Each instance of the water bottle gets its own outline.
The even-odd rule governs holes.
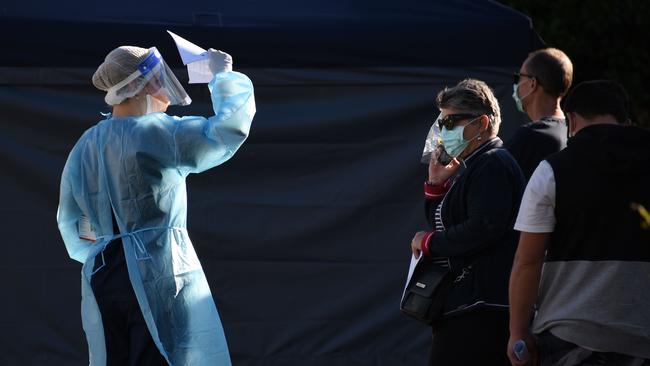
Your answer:
[[[528,359],[528,350],[525,342],[521,338],[514,343],[513,347],[513,351],[516,357],[519,361],[527,361]]]

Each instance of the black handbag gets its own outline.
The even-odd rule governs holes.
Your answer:
[[[424,258],[417,263],[411,278],[406,286],[403,298],[400,304],[400,310],[405,314],[428,325],[432,325],[438,321],[442,317],[445,300],[452,281],[452,277],[450,271],[449,261],[445,258]]]

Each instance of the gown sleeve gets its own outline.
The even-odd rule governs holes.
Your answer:
[[[75,165],[78,161],[78,146],[75,146],[69,157],[62,174],[60,189],[59,205],[57,211],[57,217],[58,227],[70,258],[80,262],[84,263],[93,245],[93,241],[80,238],[78,229],[79,219],[83,213],[75,197],[72,182],[79,178],[74,176],[79,172]]]
[[[208,85],[215,115],[208,118],[192,116],[178,118],[173,134],[176,167],[185,174],[201,172],[221,164],[231,158],[248,136],[252,120],[256,110],[252,83],[246,75],[236,72],[229,71],[216,74]]]

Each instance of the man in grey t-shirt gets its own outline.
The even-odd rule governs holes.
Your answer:
[[[568,96],[564,106],[569,124],[570,139],[567,148],[546,158],[535,170],[526,188],[515,226],[521,235],[510,278],[510,339],[507,353],[513,365],[527,365],[515,356],[513,348],[518,339],[525,341],[533,365],[538,357],[542,366],[598,365],[650,365],[650,230],[645,227],[641,207],[650,208],[650,131],[628,126],[627,95],[618,83],[601,80],[581,83]],[[535,304],[538,310],[531,327],[530,320]]]

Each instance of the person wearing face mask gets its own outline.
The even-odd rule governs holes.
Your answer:
[[[223,328],[206,279],[186,228],[187,201],[185,180],[189,174],[203,172],[230,159],[247,138],[255,111],[253,85],[246,75],[232,71],[232,57],[220,51],[209,49],[210,70],[214,76],[208,85],[215,115],[208,118],[197,116],[176,117],[165,114],[169,105],[188,105],[191,100],[155,47],[149,49],[123,45],[110,52],[93,76],[92,81],[97,88],[106,92],[105,101],[112,106],[112,113],[85,132],[70,152],[62,174],[57,218],[59,229],[70,257],[82,263],[82,321],[89,349],[90,365],[231,365],[230,357]]]
[[[508,321],[507,282],[517,241],[517,234],[512,228],[525,184],[523,175],[516,161],[502,146],[502,142],[497,136],[501,120],[499,104],[490,88],[481,80],[465,79],[452,88],[446,88],[438,94],[436,102],[441,114],[438,121],[445,150],[453,159],[446,165],[440,164],[436,155],[430,159],[427,180],[424,185],[425,211],[431,230],[417,232],[410,245],[414,256],[443,257],[449,263],[453,281],[443,309],[444,314],[440,323],[434,325],[432,342],[429,355],[429,365],[509,365],[508,358],[502,353],[508,341]]]
[[[574,365],[650,365],[650,293],[649,289],[650,257],[650,232],[645,211],[650,208],[650,131],[627,125],[629,121],[629,98],[621,85],[608,79],[581,82],[568,95],[564,104],[571,136],[565,149],[546,158],[537,167],[526,188],[515,226],[521,234],[510,280],[510,346],[506,349],[513,365],[569,366]],[[520,339],[524,340],[531,356],[528,363],[517,360],[511,347]]]
[[[518,162],[527,180],[539,163],[547,156],[561,150],[566,146],[567,132],[564,116],[560,106],[561,99],[568,91],[572,81],[573,67],[570,59],[560,50],[553,48],[545,48],[531,53],[521,66],[520,71],[514,74],[513,98],[519,111],[528,115],[532,122],[524,125],[518,129],[512,137],[506,142],[505,146]]]

